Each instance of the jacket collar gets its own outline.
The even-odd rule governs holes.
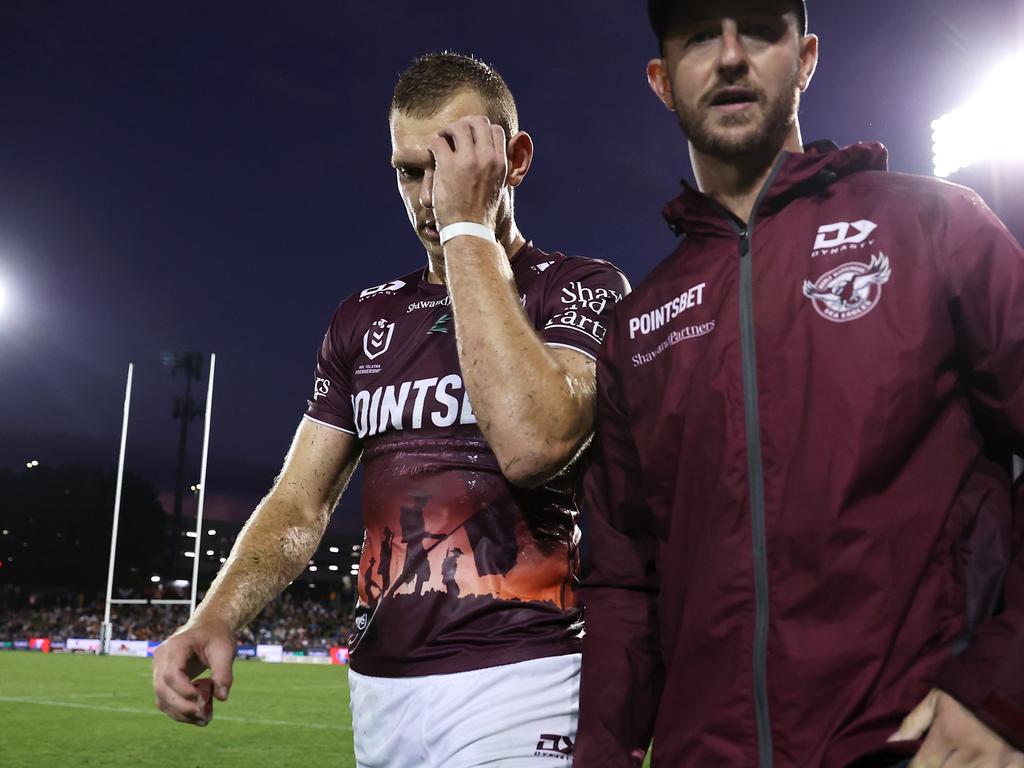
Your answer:
[[[864,170],[887,170],[887,152],[883,145],[876,143],[857,143],[841,149],[831,141],[820,141],[805,146],[803,153],[783,152],[777,161],[781,166],[772,178],[771,185],[762,195],[756,214],[762,216],[777,212],[794,199],[818,194],[842,177]],[[683,192],[664,207],[663,214],[673,232],[693,237],[735,234],[733,224],[737,220],[718,203],[683,181]]]

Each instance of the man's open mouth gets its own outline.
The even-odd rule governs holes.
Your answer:
[[[751,89],[739,87],[728,87],[719,90],[714,93],[710,101],[710,106],[732,109],[739,109],[748,106],[757,102],[757,94]]]

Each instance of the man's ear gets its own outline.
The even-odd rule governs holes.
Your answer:
[[[819,38],[815,35],[806,35],[801,39],[800,46],[800,76],[799,83],[801,92],[807,90],[814,75],[818,63],[819,49]]]
[[[674,102],[670,80],[669,79],[664,58],[654,58],[649,61],[647,65],[647,75],[648,83],[651,89],[667,109],[674,111]]]
[[[524,131],[520,131],[512,136],[508,143],[508,170],[505,183],[510,187],[516,187],[520,185],[530,169],[534,153],[534,144],[529,134]]]

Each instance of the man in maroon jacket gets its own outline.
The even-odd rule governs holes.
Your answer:
[[[806,10],[800,0],[651,0],[649,8],[662,53],[647,66],[652,89],[683,125],[700,191],[688,187],[664,209],[669,225],[684,238],[675,251],[619,308],[599,358],[594,462],[587,481],[593,568],[585,586],[586,630],[576,768],[639,765],[652,738],[654,766],[826,766],[940,766],[1024,766],[1024,639],[1024,560],[1021,545],[1022,511],[1012,512],[1010,456],[1024,451],[1024,252],[974,192],[951,184],[886,172],[885,150],[880,145],[803,145],[795,112],[817,64],[817,38],[806,34]]]

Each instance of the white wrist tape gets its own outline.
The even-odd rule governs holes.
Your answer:
[[[453,223],[443,227],[439,232],[440,242],[442,246],[455,237],[465,235],[476,237],[496,243],[496,239],[493,231],[484,225],[478,223],[465,221]]]

